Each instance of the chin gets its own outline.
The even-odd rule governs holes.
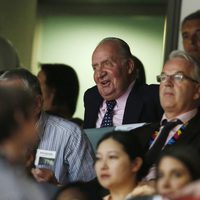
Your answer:
[[[116,99],[112,97],[114,96],[112,95],[109,93],[102,92],[104,93],[100,92],[101,96],[106,100],[111,100]]]

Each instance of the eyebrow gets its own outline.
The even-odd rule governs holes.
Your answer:
[[[111,150],[107,152],[105,153],[121,153],[119,151],[115,150]],[[96,155],[101,154],[100,152],[96,152]]]
[[[173,75],[179,73],[181,73],[185,75],[186,74],[182,71],[176,71],[176,72],[171,75]],[[169,75],[165,73],[167,72],[162,71],[161,74],[164,74]]]

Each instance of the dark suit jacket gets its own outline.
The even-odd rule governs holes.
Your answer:
[[[191,119],[186,127],[186,128],[183,133],[183,134],[180,135],[180,138],[172,145],[177,145],[181,144],[186,145],[193,145],[200,154],[200,111],[199,111],[196,116]],[[160,125],[159,121],[158,123],[153,123],[137,128],[132,130],[131,132],[137,135],[142,146],[144,150],[144,152],[147,152],[149,148],[149,143],[151,136],[154,132],[154,131],[159,130]],[[148,160],[155,160],[158,158],[148,158]],[[153,164],[153,162],[151,163],[149,163],[149,165]]]
[[[159,121],[161,118],[163,111],[160,105],[159,96],[159,85],[140,85],[136,82],[133,87],[131,91],[127,100],[122,124],[127,124],[145,122],[152,122]],[[96,127],[96,123],[98,116],[99,109],[102,103],[103,103],[103,99],[99,93],[97,87],[95,86],[86,91],[84,97],[85,114],[84,115],[84,128],[94,128]]]

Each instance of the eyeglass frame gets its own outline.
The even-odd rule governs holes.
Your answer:
[[[182,82],[184,79],[189,80],[195,83],[200,83],[200,82],[186,75],[182,72],[177,72],[174,74],[170,75],[164,74],[166,73],[161,73],[161,74],[156,76],[157,82],[162,83],[166,82],[169,77],[173,82]],[[165,78],[165,80],[161,80],[161,76],[164,76]],[[177,74],[179,77],[176,79]]]

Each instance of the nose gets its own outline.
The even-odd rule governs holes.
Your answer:
[[[163,189],[167,189],[170,188],[170,178],[169,177],[165,177],[162,181],[162,187]]]
[[[169,76],[167,76],[167,77],[163,84],[164,84],[165,87],[172,87],[174,82],[173,81],[173,77]]]
[[[102,170],[104,170],[108,168],[107,161],[106,159],[103,159],[101,163],[100,168]]]
[[[196,35],[197,34],[192,34],[194,35],[191,35],[190,39],[190,43],[191,45],[195,45],[197,43],[198,39]]]
[[[99,78],[103,78],[106,74],[106,70],[105,72],[101,67],[95,70],[95,77]]]

